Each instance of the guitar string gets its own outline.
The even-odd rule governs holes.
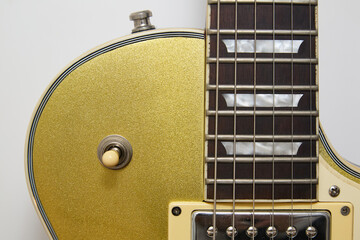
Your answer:
[[[293,32],[294,28],[294,13],[293,15],[294,9],[293,0],[291,0],[291,44],[292,42],[291,49],[291,89],[292,101],[293,103],[294,93],[294,53],[293,48],[294,36]],[[294,175],[294,151],[292,146],[291,162],[291,208],[289,220],[289,226],[293,227],[294,221],[293,223],[294,215],[294,181],[293,183]],[[291,112],[291,145],[293,146],[294,142],[294,114],[293,116],[294,107],[292,103]]]
[[[310,162],[310,180],[311,178],[310,185],[310,226],[312,226],[312,221],[313,201],[313,195],[312,190],[313,192],[313,186],[312,182],[313,178],[312,174],[313,168],[313,164],[311,160]],[[311,31],[312,27],[312,5],[310,0],[309,2],[309,28]],[[309,35],[309,44],[310,44],[309,57],[311,60],[312,56],[312,38],[310,33]],[[310,60],[310,65],[309,63],[310,69],[309,74],[310,76],[309,83],[311,87],[312,81],[312,63]],[[312,158],[313,154],[313,142],[311,137],[310,139],[310,159]],[[310,110],[312,110],[313,101],[312,96],[312,91],[310,87],[309,99],[310,97]],[[312,116],[310,116],[310,137],[313,132],[312,123]]]
[[[219,50],[220,28],[220,0],[218,0],[217,3],[217,36],[216,45],[217,43],[216,50],[216,83],[215,116],[215,128],[214,159],[214,184],[213,189],[214,193],[213,214],[213,234],[212,239],[215,240],[217,231],[216,225],[217,199],[217,165],[218,161],[217,157],[218,153],[218,110],[219,88]]]
[[[273,43],[272,64],[272,72],[273,70],[272,77],[273,86],[272,91],[273,95],[272,118],[272,131],[273,135],[272,142],[273,143],[272,148],[272,153],[273,151],[272,158],[272,209],[272,214],[270,214],[270,226],[275,226],[274,218],[275,214],[275,79],[276,75],[275,68],[275,56],[276,58],[275,51],[275,35],[276,11],[275,0],[273,0],[272,6],[273,8],[273,18],[272,22],[273,28]]]
[[[253,176],[252,191],[253,199],[252,203],[253,207],[252,212],[252,226],[255,230],[255,203],[256,191],[255,193],[256,188],[255,184],[256,168],[256,161],[255,163],[256,155],[256,143],[255,139],[256,133],[256,92],[257,68],[257,52],[256,50],[257,46],[256,42],[257,38],[256,28],[257,30],[257,0],[255,0],[254,3],[254,74],[254,96],[253,98],[254,104],[253,134]],[[251,238],[254,240],[254,236]]]
[[[233,191],[232,222],[232,226],[233,230],[232,232],[231,239],[234,240],[235,236],[235,218],[236,196],[236,146],[237,124],[237,113],[236,115],[237,109],[237,87],[236,89],[237,83],[237,57],[238,59],[237,47],[238,33],[237,35],[238,25],[238,0],[235,0],[235,51],[234,76],[234,117],[233,115],[234,121],[234,133],[233,146],[234,144],[233,151]]]

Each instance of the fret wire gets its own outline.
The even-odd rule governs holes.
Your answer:
[[[288,111],[275,111],[275,115],[280,116],[289,116],[292,114],[295,116],[318,116],[319,112],[317,111],[292,111],[294,112]],[[249,116],[256,115],[263,116],[272,115],[272,111],[260,110],[255,111],[255,112],[251,110],[237,110],[236,114],[238,115],[236,116]],[[221,111],[217,111],[218,116],[228,116],[233,115],[233,111],[229,110],[219,110]],[[215,115],[215,111],[211,110],[207,110],[207,115],[209,116],[213,116]]]
[[[207,59],[207,63],[214,63],[218,61],[220,62],[218,63],[236,63],[234,62],[241,63],[271,63],[275,60],[275,63],[291,63],[292,61],[295,63],[311,63],[318,64],[318,59],[316,58],[303,59],[299,58],[299,59],[283,58],[274,58],[276,59],[270,58],[237,58],[235,61],[235,58],[221,58],[217,59],[217,58],[208,57]]]
[[[308,86],[298,85],[294,86],[288,85],[290,86],[282,85],[273,86],[269,85],[257,85],[256,88],[258,90],[272,90],[273,88],[277,91],[284,90],[291,90],[302,91],[300,90],[307,91],[311,90],[314,91],[318,91],[318,86],[316,85]],[[255,87],[252,85],[236,85],[236,88],[238,90],[253,90]],[[218,89],[221,90],[233,90],[235,87],[234,85],[218,85]],[[207,85],[207,90],[214,90],[216,89],[216,85]]]
[[[309,203],[314,200],[310,199],[305,199],[297,198],[299,199],[294,199],[294,202],[299,203]],[[258,198],[260,199],[255,199],[255,202],[258,203],[268,203],[272,201],[271,199],[266,199]],[[276,199],[276,202],[279,203],[287,203],[292,200],[290,199],[285,198],[281,199]],[[237,198],[236,203],[247,203],[252,200],[250,199],[238,199]],[[217,202],[222,203],[227,203],[231,201],[231,199],[223,198],[225,199],[218,199]],[[206,198],[205,201],[210,203],[214,201],[211,199]]]
[[[242,4],[245,3],[254,3],[256,2],[261,4],[262,3],[273,3],[273,0],[238,0],[238,3]],[[304,4],[317,5],[319,1],[315,0],[293,0],[293,3],[296,4]],[[275,0],[275,3],[278,4],[290,4],[291,2],[291,0]],[[219,2],[228,4],[229,3],[235,3],[236,0],[222,0]],[[218,0],[208,0],[208,4],[217,4]]]
[[[237,184],[250,184],[254,182],[257,184],[272,184],[273,179],[236,179],[235,182]],[[215,181],[212,179],[207,178],[206,180],[205,178],[205,184],[233,184],[233,179],[218,179]],[[318,183],[318,179],[314,179],[310,178],[312,179],[293,179],[293,183],[296,184],[310,184],[310,185]],[[274,183],[277,184],[289,184],[291,183],[291,179],[274,179]]]
[[[236,32],[240,35],[248,35],[255,34],[255,32],[259,35],[271,35],[275,32],[276,35],[289,35],[293,32],[294,35],[306,35],[317,36],[319,31],[315,30],[293,30],[295,31],[287,30],[256,30],[238,29],[237,31],[230,29],[220,29],[220,34],[227,35],[232,35]],[[207,29],[207,34],[209,35],[213,35],[217,34],[217,30],[213,29]]]
[[[299,163],[305,163],[309,162],[316,163],[318,162],[318,158],[314,157],[293,157],[292,159],[288,157],[275,157],[274,159],[275,163],[284,163],[293,161]],[[251,163],[253,162],[253,158],[251,157],[236,157],[235,160],[238,163]],[[273,157],[257,157],[256,156],[255,161],[259,163],[268,163],[273,161]],[[232,157],[218,157],[217,159],[218,163],[232,163],[233,159]],[[205,159],[206,163],[214,163],[215,160],[214,157],[206,157]]]
[[[319,140],[319,136],[317,135],[254,135],[256,136],[250,135],[219,135],[218,133],[217,138],[219,140],[236,140],[243,141],[248,140],[263,141],[267,141],[271,140],[275,141],[284,141],[288,140],[293,142],[295,140],[299,140],[297,141],[304,140]],[[208,140],[215,140],[215,135],[208,135],[207,133],[206,138]]]

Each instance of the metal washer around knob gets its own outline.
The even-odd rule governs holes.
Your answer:
[[[107,168],[115,170],[123,168],[130,162],[132,157],[133,151],[132,147],[130,143],[127,139],[122,136],[118,135],[110,135],[106,137],[99,143],[97,150],[97,153],[98,159],[103,166]],[[117,149],[119,152],[120,159],[119,160],[119,164],[115,166],[110,167],[103,164],[102,159],[104,153],[108,151],[113,149]]]
[[[134,21],[134,28],[132,31],[132,33],[154,29],[155,29],[155,26],[151,24],[150,19],[151,16],[152,18],[152,12],[149,10],[145,10],[143,11],[135,12],[129,15],[130,20]]]

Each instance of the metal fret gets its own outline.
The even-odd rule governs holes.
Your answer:
[[[295,203],[309,203],[317,200],[312,199],[290,199],[290,197],[288,198],[275,199],[276,202],[279,203],[287,203],[291,200]],[[255,199],[255,203],[266,203],[274,201],[270,198],[257,198],[259,199]],[[217,199],[216,201],[219,203],[227,203],[232,202],[232,199],[230,198],[225,198],[221,199]],[[236,202],[237,203],[248,203],[250,198],[248,199],[244,198],[242,199],[238,199],[237,197]],[[206,197],[205,201],[211,203],[215,202],[214,201],[213,199],[207,198]],[[252,198],[251,201],[253,201]]]
[[[312,183],[313,184],[318,184],[318,179],[292,179],[294,180],[288,179],[273,179],[275,180],[269,179],[254,179],[256,180],[250,179],[236,179],[234,184],[252,184],[255,180],[255,184],[272,184],[273,182],[276,184],[292,184],[290,183],[297,184],[308,184]],[[216,183],[219,184],[233,184],[234,179],[217,179]],[[214,184],[214,179],[206,179],[205,182],[207,184]]]
[[[255,85],[257,86],[251,85],[237,85],[236,88],[238,90],[254,90],[254,87],[256,90],[262,90],[267,91],[265,90],[273,91],[271,90],[280,91],[278,90],[288,91],[292,90],[297,91],[310,91],[308,90],[317,91],[319,89],[317,85],[310,86],[296,85],[298,86],[282,85],[278,85],[274,86],[270,85]],[[218,85],[218,87],[215,86],[217,85],[207,85],[207,90],[214,90],[217,88],[220,90],[234,90],[235,86],[233,85]]]
[[[294,202],[298,200],[305,201],[316,199],[316,185],[318,181],[316,167],[319,160],[317,147],[319,138],[315,131],[308,131],[310,123],[310,129],[317,124],[319,113],[317,105],[308,103],[309,92],[314,94],[309,97],[317,100],[319,88],[316,81],[308,82],[309,67],[312,75],[317,74],[318,54],[310,49],[317,44],[318,29],[315,23],[317,0],[209,0],[209,13],[206,34],[208,38],[207,64],[208,76],[206,88],[207,98],[206,112],[208,123],[205,138],[206,153],[204,174],[206,201],[213,201],[214,192],[219,202],[244,201],[263,199],[290,200]],[[233,108],[238,98],[254,91],[253,95],[272,93],[274,105],[254,109],[245,105]],[[287,106],[280,108],[275,104],[277,95],[286,94],[293,96],[301,93],[304,100],[298,108]],[[299,41],[301,38],[303,45],[299,48],[293,46],[291,50],[278,50],[274,44],[279,41],[288,47],[290,39]],[[247,39],[252,48],[242,48],[234,45],[238,42],[236,36]],[[230,127],[233,122],[230,117],[242,119],[244,125],[232,132]],[[297,5],[290,11],[299,11],[294,20],[295,25],[288,24],[290,5]],[[235,83],[230,81],[235,77],[231,69],[238,66],[245,77],[236,78]],[[283,75],[268,85],[274,73],[274,67],[270,70],[269,64],[276,64],[276,74]],[[221,47],[220,58],[216,58],[214,46],[224,39]],[[221,91],[223,98],[214,101],[214,90]],[[294,118],[296,131],[289,131],[290,123]],[[257,85],[256,76],[251,81],[251,74],[259,74],[260,85]],[[219,74],[221,85],[215,85],[215,74]],[[275,132],[270,135],[269,128],[274,127],[274,123],[278,124]],[[264,130],[251,132],[260,123]],[[275,12],[279,21],[271,23],[271,19]],[[273,170],[269,165],[282,168],[270,175]],[[241,19],[233,20],[233,15],[241,13]],[[295,68],[296,79],[290,81],[290,77]],[[253,69],[255,63],[267,63],[258,65],[259,72]],[[257,48],[257,41],[264,41],[262,48]],[[214,125],[219,125],[220,133],[213,130]],[[253,122],[254,116],[259,116],[259,123]],[[221,117],[220,121],[214,123],[214,116]],[[214,69],[215,63],[222,63],[218,69]],[[216,104],[220,104],[220,109],[215,108]],[[271,39],[273,48],[269,47]],[[238,5],[237,11],[232,8]],[[219,21],[220,12],[223,17]],[[252,103],[257,106],[255,99]],[[221,153],[216,155],[216,150]],[[252,169],[256,168],[256,174]],[[274,135],[278,133],[285,135]]]
[[[294,31],[288,30],[244,30],[246,29],[242,30],[241,29],[236,31],[238,35],[239,34],[246,35],[251,34],[270,35],[292,35],[290,34],[296,35],[317,36],[319,31],[315,30],[292,30]],[[235,30],[229,29],[221,29],[219,32],[224,35],[233,35],[235,34]],[[207,34],[209,35],[213,35],[217,34],[217,30],[215,29],[207,29]]]
[[[290,3],[297,4],[308,4],[317,5],[319,1],[315,0],[256,0],[257,3],[272,3],[274,2],[278,4],[292,4]],[[247,3],[253,3],[256,1],[254,0],[238,0],[238,4]],[[235,3],[236,0],[220,0],[220,3]],[[208,0],[208,3],[211,4],[217,4],[218,2],[218,0]]]
[[[273,161],[276,163],[289,163],[292,161],[296,163],[310,162],[317,163],[319,158],[315,157],[274,157],[276,158],[270,157],[256,157],[254,162],[263,163],[272,163]],[[235,160],[238,163],[252,163],[254,158],[252,157],[236,157]],[[218,157],[217,159],[218,163],[233,163],[234,159],[233,157]],[[212,163],[215,161],[214,157],[206,157],[205,159],[206,163]]]
[[[273,140],[278,141],[288,141],[295,140],[293,141],[302,140],[317,140],[319,139],[318,135],[274,135],[276,136],[270,135],[255,135],[257,136],[249,135],[239,135],[233,136],[235,135],[218,135],[218,140],[234,140],[235,136],[236,140],[243,141],[254,141],[252,140],[259,141],[269,141]],[[212,135],[206,135],[206,139],[209,140],[214,140],[216,136]]]
[[[285,58],[237,58],[238,59],[232,58],[219,58],[218,60],[215,58],[210,57],[208,58],[207,59],[207,63],[215,63],[218,61],[221,63],[235,63],[235,61],[238,63],[255,63],[253,62],[262,63],[274,63],[272,62],[279,63],[307,63],[318,64],[318,59],[316,58],[297,59]]]
[[[299,116],[318,116],[319,112],[317,111],[276,111],[256,110],[255,112],[252,110],[240,110],[236,111],[236,116],[250,116],[254,115],[265,116],[270,116],[274,115],[277,116],[292,116],[290,115]],[[223,111],[218,111],[218,115],[221,116],[230,116],[234,115],[234,111],[228,110],[221,110]],[[216,112],[212,110],[208,110],[207,113],[208,116],[215,116]]]

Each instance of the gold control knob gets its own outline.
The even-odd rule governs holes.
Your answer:
[[[114,148],[112,148],[104,153],[102,157],[102,162],[105,166],[109,168],[114,167],[119,164],[120,160],[120,151],[118,149]]]

